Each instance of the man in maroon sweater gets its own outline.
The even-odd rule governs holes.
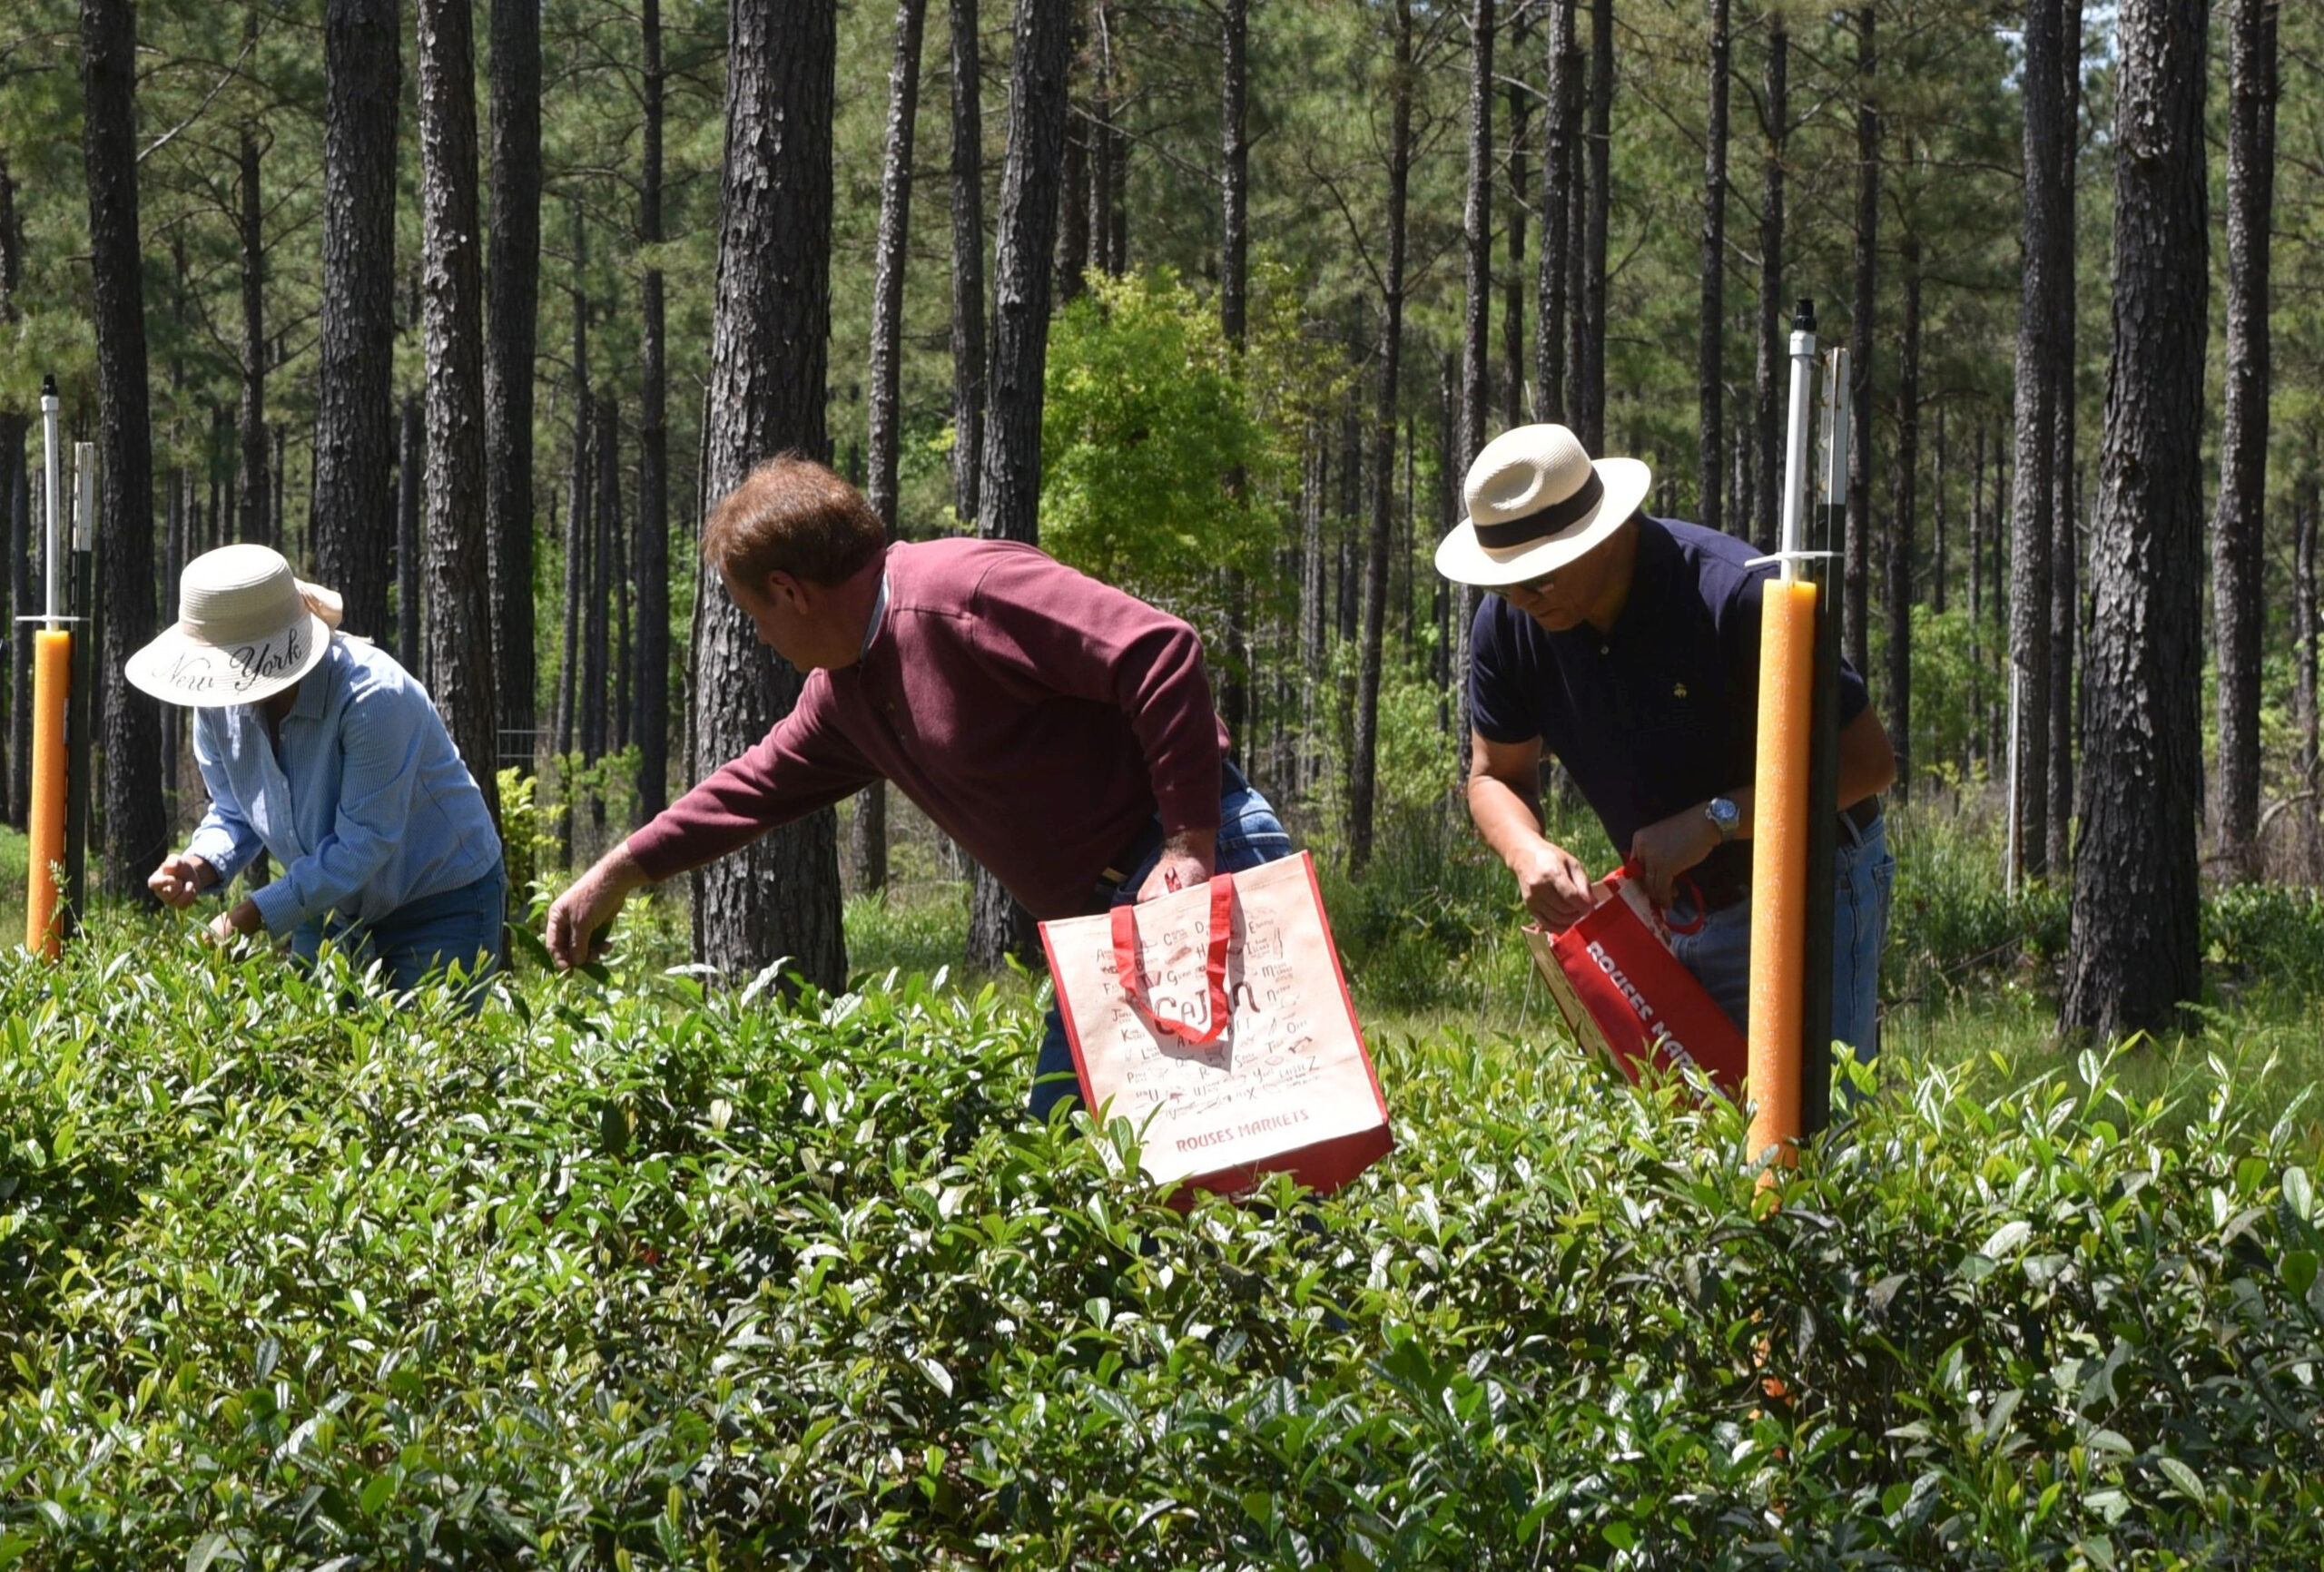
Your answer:
[[[588,870],[550,909],[546,942],[560,966],[574,965],[632,889],[695,868],[881,779],[890,780],[1042,920],[1162,894],[1289,854],[1291,844],[1270,807],[1226,757],[1226,732],[1214,710],[1198,638],[1187,624],[1020,544],[965,539],[889,544],[881,520],[856,490],[822,465],[786,457],[763,464],[715,508],[703,534],[703,553],[767,645],[808,675],[796,706],[755,747],[715,771]],[[1052,1009],[1031,1101],[1039,1115],[1072,1091],[1070,1055]]]

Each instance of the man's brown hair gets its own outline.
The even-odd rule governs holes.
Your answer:
[[[888,537],[881,519],[856,488],[824,465],[791,454],[763,462],[714,506],[702,535],[703,560],[743,583],[761,587],[769,573],[783,572],[822,585],[836,585],[853,575],[879,555]]]

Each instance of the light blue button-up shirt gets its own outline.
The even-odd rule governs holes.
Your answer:
[[[256,705],[198,708],[193,729],[194,753],[212,804],[186,847],[229,880],[264,849],[282,866],[279,877],[251,895],[269,933],[279,937],[329,911],[351,920],[376,920],[419,899],[465,887],[489,873],[502,856],[500,843],[479,791],[423,687],[379,646],[336,635],[324,659],[302,680],[275,745]]]

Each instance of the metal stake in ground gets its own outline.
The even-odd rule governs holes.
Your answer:
[[[44,614],[34,637],[34,683],[25,942],[26,948],[53,958],[61,951],[61,932],[57,922],[58,877],[65,863],[68,785],[66,718],[73,644],[63,603],[63,511],[58,397],[54,376],[44,378],[41,400],[44,447],[44,564],[46,596]]]

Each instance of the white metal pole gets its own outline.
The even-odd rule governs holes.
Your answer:
[[[56,631],[63,614],[63,549],[64,545],[61,441],[59,425],[60,402],[53,375],[44,378],[41,400],[44,448],[44,486],[45,516],[44,535],[46,628]]]
[[[1817,347],[1812,301],[1800,301],[1788,344],[1791,367],[1784,495],[1778,546],[1782,583],[1790,584],[1798,578],[1798,554],[1804,546],[1804,516],[1810,475],[1810,423],[1814,404],[1814,383]]]

